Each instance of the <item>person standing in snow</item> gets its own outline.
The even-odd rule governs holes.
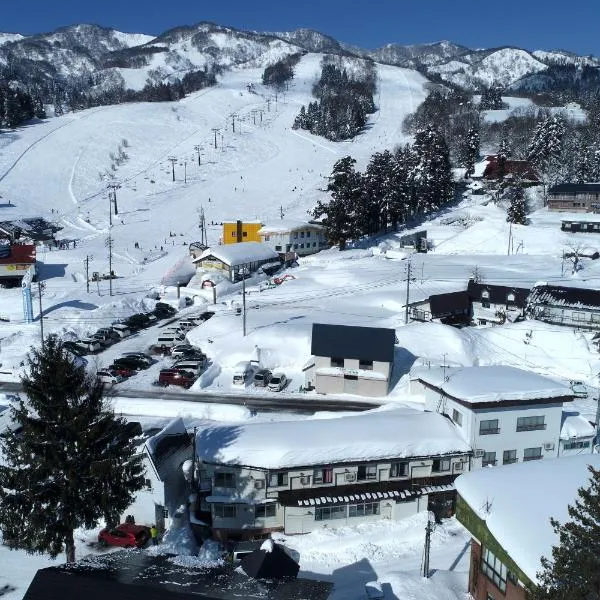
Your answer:
[[[152,543],[154,546],[158,545],[158,529],[157,529],[155,524],[153,524],[150,529],[150,532]]]

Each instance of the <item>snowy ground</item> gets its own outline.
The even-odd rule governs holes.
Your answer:
[[[218,243],[222,220],[243,219],[277,220],[281,207],[287,218],[303,219],[321,197],[334,161],[350,153],[362,170],[371,153],[407,142],[401,130],[402,120],[425,98],[424,79],[417,72],[379,65],[378,108],[365,132],[352,142],[335,143],[289,128],[300,106],[311,100],[310,90],[319,72],[319,56],[309,55],[302,58],[289,92],[267,105],[268,92],[259,83],[262,70],[245,69],[224,74],[218,86],[194,94],[178,103],[136,104],[96,108],[33,125],[0,135],[0,220],[39,215],[63,225],[60,237],[79,240],[75,249],[40,251],[45,332],[76,338],[154,304],[145,294],[165,281],[173,285],[179,271],[189,267],[187,244],[198,239],[199,208],[206,212],[209,242]],[[580,379],[595,387],[600,361],[588,335],[532,321],[492,328],[456,329],[437,324],[403,323],[406,298],[406,264],[396,235],[388,235],[340,253],[335,248],[301,260],[299,267],[287,271],[296,277],[273,289],[260,290],[260,277],[248,281],[248,336],[242,337],[242,322],[234,309],[241,304],[240,286],[220,287],[216,315],[187,336],[211,358],[212,366],[194,388],[230,393],[233,365],[259,355],[264,367],[285,371],[292,381],[281,394],[296,393],[303,382],[302,368],[310,354],[310,331],[313,322],[395,327],[399,339],[393,388],[387,400],[418,405],[423,400],[408,394],[408,373],[411,367],[442,363],[468,365],[509,364],[561,379]],[[573,276],[560,257],[572,245],[600,246],[595,234],[570,234],[559,231],[562,214],[549,214],[543,207],[532,213],[530,226],[513,226],[511,248],[505,210],[485,196],[470,196],[414,228],[426,228],[435,248],[429,254],[412,257],[411,302],[447,290],[463,289],[476,266],[487,282],[526,286],[540,280],[599,288],[600,261],[583,261],[583,269]],[[389,584],[398,598],[460,598],[465,585],[466,558],[451,569],[467,538],[457,525],[449,524],[435,533],[433,569],[440,569],[430,583],[417,579],[423,524],[417,522],[339,533],[329,531],[287,541],[300,552],[304,571],[332,575],[341,585],[337,598],[352,598],[350,572],[361,579],[378,577]],[[242,421],[254,418],[242,408],[222,409],[142,398],[168,359],[161,359],[149,370],[120,385],[141,391],[139,399],[115,399],[115,410],[143,422],[145,427],[161,427],[174,415],[193,420]],[[0,325],[0,379],[15,380],[28,347],[39,342],[39,322],[24,324],[20,290],[0,290]],[[90,271],[109,272],[105,242],[109,233],[107,183],[118,181],[118,212],[110,232],[114,240],[114,294],[111,298],[106,280],[86,291],[84,259],[90,257]],[[0,546],[1,586],[8,572],[18,589],[6,598],[19,599],[36,569],[49,561],[11,552]],[[157,338],[157,325],[131,337],[90,361],[105,366],[123,351],[146,350]],[[592,398],[574,403],[587,417],[596,414]],[[206,300],[197,295],[196,305],[181,313],[205,310]],[[111,169],[120,146],[129,158]],[[173,183],[169,157],[177,158]],[[193,146],[202,145],[200,166]],[[236,114],[236,133],[231,131],[231,113]],[[246,91],[252,81],[259,94]],[[247,393],[270,393],[248,387]],[[81,535],[94,540],[94,532]]]

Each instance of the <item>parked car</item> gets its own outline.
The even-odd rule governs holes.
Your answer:
[[[288,380],[285,374],[281,372],[275,372],[272,376],[267,386],[269,390],[274,391],[280,391],[288,384]]]
[[[185,318],[187,319],[182,319],[178,321],[177,325],[180,329],[184,331],[188,331],[198,326],[198,322],[193,318]]]
[[[569,381],[571,389],[576,397],[583,398],[588,398],[588,390],[585,384],[581,381]]]
[[[150,528],[145,526],[128,523],[124,523],[112,528],[105,528],[100,531],[98,535],[98,542],[102,545],[118,546],[127,548],[132,547],[142,548],[147,544],[150,539]]]
[[[193,384],[196,379],[196,375],[190,371],[183,370],[183,369],[172,368],[170,369],[162,369],[159,374],[158,384],[163,386],[174,385],[180,386],[185,388],[189,388]]]
[[[125,320],[124,324],[128,327],[133,331],[138,331],[151,325],[150,319],[148,317],[145,313],[138,313],[133,315],[132,315]]]
[[[185,344],[178,344],[172,347],[171,352],[171,356],[176,357],[182,357],[196,349],[190,344]]]
[[[103,369],[114,375],[118,375],[124,378],[128,378],[136,374],[136,370],[119,364],[113,364],[107,369]]]
[[[121,355],[121,357],[132,357],[137,359],[141,361],[145,361],[149,366],[154,364],[154,359],[149,355],[145,353],[141,352],[126,352]]]
[[[124,380],[124,377],[115,372],[112,372],[108,370],[97,371],[97,376],[100,381],[106,385],[112,386]]]
[[[168,304],[161,302],[157,302],[153,312],[156,317],[160,319],[167,318],[173,316],[177,312],[175,308]]]
[[[110,340],[117,341],[122,338],[111,328],[99,328],[94,335],[95,336],[106,340]]]
[[[77,342],[69,341],[65,341],[63,344],[63,348],[66,350],[79,357],[86,355],[89,352]]]
[[[90,338],[84,338],[86,339],[79,340],[78,343],[87,349],[91,353],[96,353],[102,351],[104,348],[104,344],[97,340]]]
[[[95,333],[90,336],[90,339],[95,341],[99,343],[102,347],[104,349],[108,347],[114,343],[116,341],[112,338],[107,338],[104,336],[97,333]]]
[[[260,369],[255,373],[254,378],[254,385],[258,387],[266,387],[271,379],[272,375],[271,371],[267,369]]]
[[[202,313],[201,313],[198,318],[203,322],[213,317],[215,313],[211,311],[206,311]]]
[[[113,361],[113,366],[120,366],[136,371],[143,370],[147,369],[150,365],[147,360],[140,359],[136,357],[128,356],[125,356],[117,358]]]
[[[205,360],[196,360],[184,358],[175,362],[171,367],[175,369],[180,369],[193,372],[196,376],[200,374],[204,369],[206,365]]]
[[[121,339],[127,337],[131,335],[131,329],[126,325],[122,323],[117,323],[112,326],[112,329]]]
[[[233,376],[232,381],[233,385],[241,386],[245,385],[247,381],[253,378],[255,373],[258,369],[258,365],[255,364],[249,361],[242,361],[235,366],[233,372]]]

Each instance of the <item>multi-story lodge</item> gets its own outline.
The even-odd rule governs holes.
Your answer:
[[[453,512],[455,494],[452,483],[458,475],[471,469],[471,452],[454,425],[443,415],[409,409],[394,409],[328,419],[311,419],[295,421],[212,426],[198,432],[196,442],[198,460],[195,517],[211,525],[213,537],[220,539],[246,539],[266,536],[273,531],[282,531],[289,534],[306,533],[323,526],[339,526],[381,519],[398,520],[429,508],[441,516]]]
[[[580,184],[570,183],[555,185],[548,190],[548,198],[547,202],[549,210],[554,211],[585,212],[598,212],[600,209],[600,184],[596,183],[584,183]]]

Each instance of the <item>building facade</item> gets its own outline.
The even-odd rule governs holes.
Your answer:
[[[470,469],[470,451],[450,421],[440,415],[407,409],[397,409],[383,414],[376,413],[322,420],[249,424],[237,427],[216,427],[200,432],[197,441],[200,474],[196,514],[198,518],[211,523],[213,536],[218,539],[247,539],[265,537],[273,531],[282,531],[288,534],[306,533],[322,527],[336,527],[385,519],[396,520],[430,509],[442,516],[452,513],[454,505],[453,481],[461,473]]]
[[[513,322],[524,316],[525,310],[530,289],[511,286],[507,286],[476,282],[472,279],[468,281],[467,291],[472,305],[472,318],[476,325],[501,324],[507,321]]]
[[[236,221],[223,222],[222,243],[226,245],[247,242],[262,242],[259,233],[258,233],[262,226],[261,221],[244,221],[238,220]]]
[[[302,256],[313,254],[328,247],[326,229],[321,225],[303,222],[289,221],[282,220],[263,225],[258,232],[261,241],[277,252],[287,257],[290,253]]]
[[[548,191],[547,205],[549,210],[554,211],[583,212],[598,212],[600,209],[600,184],[593,183],[573,184],[562,184],[551,187]]]
[[[311,347],[311,358],[304,368],[306,389],[313,389],[322,394],[333,394],[346,393],[365,396],[378,397],[388,395],[394,361],[395,331],[391,329],[322,324],[313,324]]]
[[[552,324],[572,327],[587,330],[600,330],[600,291],[593,289],[568,287],[544,284],[540,284],[533,287],[528,300],[526,312],[531,318]]]
[[[543,459],[558,456],[563,419],[563,404],[573,401],[573,393],[570,388],[545,377],[511,367],[501,366],[436,369],[420,373],[419,380],[425,390],[425,408],[448,416],[453,421],[473,450],[477,465],[492,466]]]

